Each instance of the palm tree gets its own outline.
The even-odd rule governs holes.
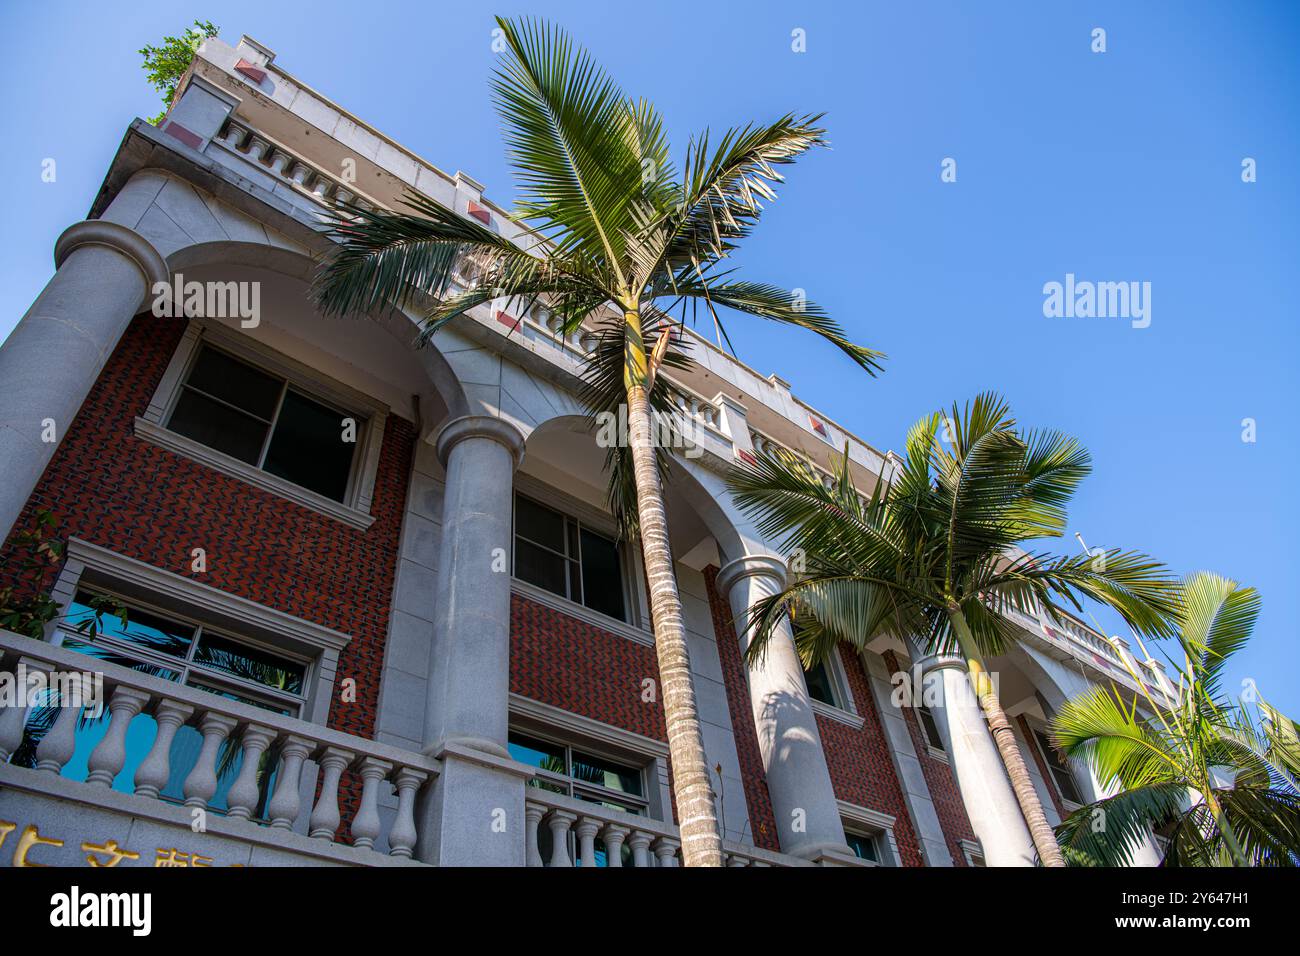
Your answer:
[[[1002,397],[984,393],[963,408],[926,416],[909,430],[901,471],[862,497],[854,486],[846,455],[829,483],[806,463],[788,455],[761,456],[756,467],[736,469],[730,481],[734,496],[762,533],[803,555],[804,573],[783,591],[761,602],[750,611],[750,656],[760,655],[775,626],[788,614],[798,622],[796,644],[807,666],[826,659],[843,640],[860,649],[880,633],[923,636],[930,652],[960,651],[1042,863],[1065,865],[983,660],[1015,641],[1014,628],[1000,612],[1011,607],[1033,616],[1040,605],[1055,620],[1054,596],[1077,606],[1082,595],[1115,607],[1135,629],[1154,635],[1169,633],[1165,616],[1174,609],[1164,569],[1140,553],[1113,551],[1060,558],[1021,549],[1035,539],[1061,536],[1066,526],[1066,504],[1091,467],[1088,452],[1074,439],[1053,431],[1021,432]]]
[[[774,200],[781,167],[824,141],[818,116],[784,116],[774,122],[729,130],[712,149],[707,132],[689,142],[680,175],[671,160],[660,116],[648,101],[629,99],[563,31],[542,22],[497,20],[506,46],[492,87],[520,191],[517,219],[530,230],[526,249],[420,195],[407,194],[404,212],[371,211],[340,203],[332,234],[338,245],[318,276],[315,295],[327,313],[358,313],[393,303],[421,310],[425,339],[477,306],[504,300],[528,310],[541,303],[566,335],[595,326],[601,341],[586,370],[586,400],[592,413],[625,403],[631,439],[609,450],[610,502],[626,530],[639,534],[644,555],[686,865],[721,865],[720,838],[695,704],[677,586],[673,573],[662,489],[667,452],[651,445],[652,409],[668,408],[658,368],[687,360],[673,348],[675,331],[700,309],[721,326],[717,309],[723,307],[809,330],[829,340],[869,373],[877,371],[880,354],[852,344],[823,310],[794,293],[768,284],[733,279],[722,263],[759,221],[764,201]],[[471,259],[480,278],[468,291],[448,294],[453,265]]]
[[[1256,591],[1205,571],[1190,577],[1183,585],[1184,598],[1176,620],[1182,657],[1176,704],[1123,694],[1117,689],[1096,688],[1069,701],[1051,722],[1051,742],[1069,756],[1088,761],[1100,781],[1123,786],[1118,793],[1077,810],[1056,829],[1063,848],[1074,864],[1125,866],[1153,828],[1168,834],[1164,866],[1295,866],[1300,860],[1300,759],[1296,724],[1259,700],[1260,720],[1253,719],[1246,703],[1232,704],[1222,694],[1221,682],[1228,660],[1249,640],[1261,605]]]

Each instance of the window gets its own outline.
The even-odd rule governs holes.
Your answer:
[[[363,423],[361,418],[313,398],[281,376],[273,375],[204,344],[191,366],[172,409],[168,425],[170,430],[299,486],[341,503],[348,497],[352,477],[354,453]]]
[[[944,746],[942,736],[933,713],[926,705],[917,703],[914,708],[928,746],[935,750],[944,751]]]
[[[310,667],[307,661],[287,656],[156,608],[126,602],[127,623],[104,613],[95,633],[76,631],[75,625],[92,617],[93,592],[79,589],[64,618],[69,623],[57,636],[62,646],[100,660],[288,716],[299,716],[304,708]],[[171,745],[169,779],[159,794],[164,801],[183,802],[183,782],[197,762],[202,743],[201,733],[191,725],[179,727]],[[134,792],[134,774],[150,750],[156,735],[154,717],[144,712],[133,718],[125,733],[126,759],[112,786],[124,794]],[[76,729],[74,754],[61,771],[63,776],[80,781],[87,778],[89,756],[107,732],[110,714],[106,706],[98,717],[83,713]],[[35,751],[59,712],[54,702],[47,700],[29,711],[22,741],[10,759],[16,765],[35,767]],[[218,786],[208,806],[223,813],[227,794],[242,765],[242,749],[236,736],[224,741],[217,760]],[[262,757],[256,818],[263,819],[273,790],[279,751],[272,747]]]
[[[881,862],[879,843],[879,836],[845,830],[847,844],[857,857],[877,864]]]
[[[511,731],[508,737],[508,750],[515,760],[538,769],[538,774],[529,781],[529,786],[550,791],[624,812],[644,816],[649,814],[642,769],[535,736]],[[550,834],[543,827],[539,834],[539,849],[544,859],[551,854]],[[598,866],[606,866],[606,851],[603,841],[598,838],[596,842],[596,861]],[[631,866],[631,849],[625,844],[622,848],[621,858],[624,866]]]
[[[1072,769],[1066,759],[1050,742],[1044,733],[1034,729],[1033,734],[1044,757],[1059,794],[1065,801],[1078,805],[1084,803],[1073,775]]]
[[[515,496],[515,577],[620,621],[626,621],[624,578],[619,550],[615,541],[590,529],[577,520],[522,496]]]
[[[836,692],[836,688],[825,662],[820,662],[809,668],[805,668],[804,674],[809,696],[814,700],[833,707],[843,707]]]

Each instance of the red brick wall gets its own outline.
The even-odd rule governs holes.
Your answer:
[[[904,719],[911,735],[933,803],[955,866],[967,866],[966,858],[959,841],[975,839],[953,772],[947,761],[932,757],[915,712],[904,710]],[[901,671],[894,651],[887,651],[882,657],[891,675]]]
[[[923,866],[923,859],[893,763],[889,747],[866,673],[858,657],[850,648],[840,647],[840,655],[858,713],[864,722],[861,729],[819,714],[816,718],[836,796],[841,800],[895,817],[894,834],[903,866]]]
[[[374,524],[364,532],[134,437],[133,418],[143,415],[183,332],[183,323],[140,315],[129,326],[37,486],[16,527],[30,527],[37,509],[50,509],[58,519],[57,537],[75,536],[149,564],[350,635],[352,640],[339,657],[338,680],[356,679],[356,701],[347,704],[335,696],[329,711],[329,727],[372,738],[399,540],[415,438],[414,425],[392,414],[387,418],[372,509]],[[206,549],[207,572],[190,571],[191,548]],[[347,787],[344,819],[349,819],[357,794]]]
[[[728,702],[729,712],[743,781],[752,838],[755,846],[779,852],[776,823],[767,786],[738,638],[729,602],[718,593],[716,586],[718,568],[711,566],[703,570]]]

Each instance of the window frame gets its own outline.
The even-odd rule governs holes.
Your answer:
[[[902,863],[894,832],[896,821],[894,816],[837,799],[842,825],[846,833],[874,840],[879,859],[875,862],[859,858],[864,866],[900,867]]]
[[[382,442],[389,410],[385,404],[343,384],[323,378],[317,371],[245,335],[210,321],[191,319],[144,414],[134,420],[134,433],[138,437],[364,531],[376,520],[371,513]],[[269,424],[256,466],[170,429],[169,424],[177,404],[188,387],[188,379],[203,348],[207,346],[264,374],[284,380],[276,409],[277,417],[288,389],[357,421],[357,434],[344,499],[339,501],[266,471],[263,467],[276,419]],[[237,408],[239,412],[260,421],[259,417]]]
[[[282,715],[301,720],[309,702],[317,661],[241,634],[231,633],[229,629],[207,624],[202,618],[119,593],[107,587],[92,584],[77,587],[76,593],[91,592],[98,596],[110,597],[128,607],[128,621],[130,609],[136,609],[191,627],[189,647],[184,658],[172,657],[101,631],[93,636],[79,632],[68,622],[56,621],[53,644],[66,647],[66,640],[102,647],[128,657],[177,672],[179,685],[202,690],[209,689],[190,682],[192,678],[242,696],[250,701],[259,699],[283,706],[291,712]],[[207,633],[279,657],[303,667],[302,690],[299,694],[278,690],[207,666],[194,660],[201,638]]]
[[[562,795],[570,798],[603,806],[602,800],[590,800],[576,794],[581,791],[588,796],[595,796],[620,805],[614,808],[621,812],[653,819],[649,789],[649,767],[645,765],[637,766],[629,762],[627,757],[603,752],[599,746],[592,746],[583,741],[576,741],[560,733],[546,729],[536,729],[531,725],[518,725],[512,722],[507,736],[517,735],[531,738],[564,750],[566,771],[563,775],[540,768],[533,768],[535,777],[567,788]],[[574,751],[608,761],[633,771],[639,778],[643,793],[637,796],[581,780],[573,775]],[[621,805],[638,806],[640,811],[628,809]]]
[[[68,538],[65,563],[50,594],[66,608],[71,605],[78,590],[110,591],[128,601],[170,618],[199,619],[217,634],[229,634],[245,644],[264,647],[272,653],[305,660],[311,665],[304,679],[302,706],[295,719],[326,725],[341,651],[352,641],[349,635],[161,569],[75,537]],[[56,620],[46,625],[45,640],[56,644],[61,624]],[[72,634],[73,639],[85,641],[84,637]],[[167,666],[178,670],[175,661]]]
[[[1066,758],[1059,756],[1059,762],[1052,757],[1057,752],[1052,749],[1044,731],[1030,722],[1029,731],[1042,757],[1050,778],[1044,782],[1054,788],[1055,792],[1067,809],[1073,810],[1083,806],[1084,794],[1072,767]],[[1080,799],[1076,800],[1068,796],[1060,784],[1059,773],[1065,773],[1075,793]]]
[[[512,492],[511,507],[511,574],[514,588],[605,629],[609,629],[644,643],[652,643],[653,639],[640,624],[641,610],[638,594],[632,583],[632,571],[639,568],[632,556],[626,542],[619,541],[617,533],[612,531],[612,519],[592,512],[589,508],[575,507],[568,498],[536,482],[517,482]],[[570,597],[567,593],[569,589],[568,565],[573,559],[531,539],[524,538],[529,543],[565,561],[566,594],[562,595],[517,576],[517,506],[520,496],[539,507],[557,514],[566,522],[571,521],[576,525],[580,548],[581,533],[583,528],[612,542],[619,560],[619,577],[625,617],[620,620]],[[577,562],[579,579],[582,573],[580,557]]]
[[[943,743],[942,734],[938,725],[938,720],[932,708],[922,702],[914,702],[912,706],[923,741],[930,756],[944,761],[948,761],[948,755]],[[938,742],[932,740],[923,716],[928,716],[933,725]]]

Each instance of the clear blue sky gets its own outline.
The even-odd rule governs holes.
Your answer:
[[[1289,3],[856,3],[634,4],[595,2],[544,4],[316,3],[310,6],[213,0],[201,6],[139,0],[131,4],[7,4],[0,15],[11,87],[0,171],[8,188],[0,265],[0,335],[7,334],[48,278],[57,233],[84,215],[129,121],[160,109],[139,67],[138,49],[198,17],[213,20],[232,44],[245,32],[275,50],[283,67],[446,171],[465,169],[508,206],[512,189],[488,92],[491,14],[542,13],[565,24],[634,93],[657,102],[681,151],[688,133],[796,111],[825,111],[833,146],[802,163],[739,260],[748,276],[806,290],[835,314],[857,340],[888,352],[888,371],[873,382],[813,339],[737,319],[742,359],[762,372],[778,371],[800,396],[880,447],[899,447],[906,426],[931,408],[991,387],[1006,393],[1023,422],[1070,430],[1092,450],[1096,468],[1074,505],[1070,526],[1094,545],[1144,549],[1182,572],[1210,568],[1259,587],[1265,608],[1253,643],[1234,668],[1294,715],[1300,715],[1295,623],[1287,620],[1299,576],[1297,335],[1291,283],[1300,257],[1296,161],[1300,153],[1300,5]],[[1042,286],[1067,274],[1099,281],[1138,280],[1152,283],[1152,323],[1140,331],[1122,319],[1044,318]],[[1241,183],[1242,158],[1258,160],[1258,183]],[[1107,53],[1090,52],[1092,28],[1107,29]],[[944,157],[957,159],[957,183],[939,182]],[[57,183],[41,182],[41,162],[57,160]],[[795,28],[806,30],[807,53],[790,51]],[[1246,417],[1257,421],[1257,442],[1240,440]]]

